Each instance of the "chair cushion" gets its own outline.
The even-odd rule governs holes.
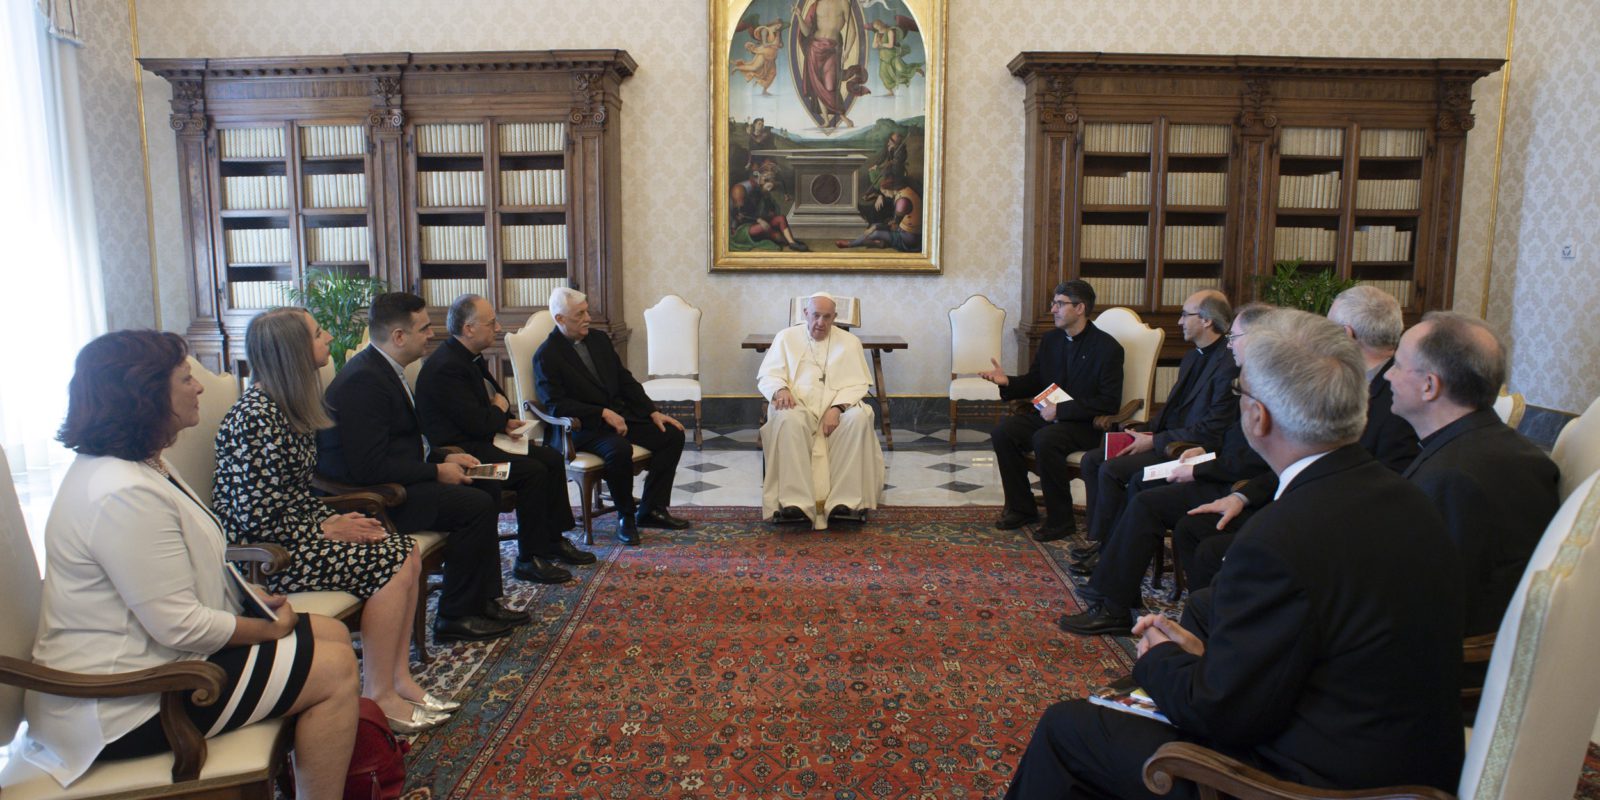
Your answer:
[[[21,759],[13,759],[0,778],[0,787],[6,800],[34,800],[40,798],[59,800],[102,796],[115,793],[170,786],[173,757],[168,753],[135,759],[97,763],[64,791],[54,779]],[[264,776],[269,768],[274,743],[283,725],[283,720],[271,719],[207,740],[207,758],[197,781],[190,785],[200,789],[209,783],[218,786],[233,785],[252,776]]]
[[[415,544],[420,555],[425,555],[435,549],[443,546],[445,539],[445,533],[430,531],[421,531],[409,535]]]
[[[979,401],[998,402],[1000,398],[999,386],[981,378],[972,377],[952,379],[949,388],[949,399],[959,401]]]
[[[576,468],[583,471],[600,470],[603,466],[603,462],[600,457],[592,453],[580,451],[568,465],[569,469]],[[637,462],[646,461],[652,456],[651,452],[647,449],[637,445],[633,445],[633,461]]]
[[[360,601],[353,594],[342,591],[305,591],[288,594],[288,603],[299,614],[309,613],[338,618],[346,611],[356,606]]]
[[[683,378],[661,378],[645,381],[641,387],[651,399],[660,402],[697,402],[702,400],[701,384],[698,380]]]

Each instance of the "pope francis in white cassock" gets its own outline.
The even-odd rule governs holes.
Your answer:
[[[836,305],[830,296],[820,293],[808,299],[804,323],[778,332],[760,367],[757,384],[761,394],[771,402],[768,420],[760,431],[766,466],[763,490],[763,517],[783,521],[810,520],[814,529],[826,529],[831,512],[860,512],[878,507],[886,474],[873,412],[863,401],[871,381],[863,346],[855,335],[835,327]]]

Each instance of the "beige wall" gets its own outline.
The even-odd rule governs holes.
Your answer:
[[[864,330],[906,335],[914,349],[886,359],[891,386],[900,393],[942,394],[948,373],[948,329],[944,312],[972,293],[984,293],[1009,311],[1008,328],[1020,318],[1022,88],[1004,66],[1020,50],[1074,50],[1422,57],[1503,56],[1507,16],[1505,0],[1323,3],[1312,0],[1204,0],[1185,4],[1116,0],[950,0],[946,138],[945,274],[938,276],[756,276],[707,274],[708,175],[707,7],[702,0],[615,0],[592,4],[532,0],[394,1],[284,0],[269,4],[236,1],[137,0],[141,52],[153,56],[242,56],[407,50],[418,51],[614,47],[629,50],[641,68],[622,88],[626,321],[642,333],[642,311],[664,293],[677,292],[709,313],[702,340],[704,378],[711,393],[751,393],[756,357],[736,350],[741,335],[781,325],[784,297],[820,289],[863,297]],[[1595,217],[1594,168],[1575,157],[1595,133],[1588,105],[1547,98],[1537,62],[1529,62],[1514,78],[1508,146],[1502,186],[1493,293],[1516,297],[1516,313],[1498,309],[1490,318],[1516,336],[1514,384],[1538,404],[1578,410],[1600,389],[1600,370],[1566,370],[1573,357],[1600,355],[1595,330],[1567,312],[1596,306],[1592,277],[1585,296],[1558,285],[1533,289],[1592,261],[1598,241],[1578,220]],[[145,86],[164,324],[180,330],[187,317],[172,137],[166,125],[168,86],[153,78]],[[1476,87],[1477,129],[1470,140],[1457,305],[1477,312],[1486,267],[1494,141],[1500,86],[1496,75]],[[1569,43],[1559,56],[1578,63],[1545,65],[1588,75],[1563,80],[1573,94],[1594,91],[1593,56],[1581,46],[1596,31],[1586,0],[1528,0],[1521,11],[1519,53],[1539,50],[1538,35]],[[1554,217],[1565,220],[1580,245],[1578,262],[1530,261],[1516,247],[1535,232],[1530,213],[1544,231]],[[107,195],[142,205],[143,192],[120,173],[103,177]],[[1547,334],[1573,338],[1581,331],[1589,338],[1559,358],[1542,341]],[[1548,137],[1563,140],[1570,159],[1528,153]],[[643,335],[633,340],[633,363],[643,362]],[[1005,363],[1015,368],[1015,350],[1008,334]],[[1528,319],[1532,313],[1557,312],[1562,319]],[[1581,8],[1588,27],[1569,24]],[[1556,185],[1589,189],[1553,193]],[[126,92],[126,83],[97,90]]]

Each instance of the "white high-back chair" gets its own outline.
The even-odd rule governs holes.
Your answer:
[[[949,386],[950,448],[955,449],[961,403],[978,404],[979,413],[996,419],[1002,412],[999,387],[975,374],[992,369],[1000,356],[1006,312],[982,294],[971,296],[959,306],[948,311],[951,333],[951,381]]]
[[[702,312],[674,294],[669,294],[644,312],[647,343],[647,380],[642,383],[642,388],[651,399],[658,403],[692,404],[695,433],[695,444],[698,450],[704,445],[701,427],[702,409],[702,389],[699,377],[699,332]]]
[[[1526,409],[1525,398],[1520,392],[1508,394],[1503,386],[1493,406],[1495,411],[1503,423],[1515,430],[1520,424]]]
[[[216,459],[215,442],[221,420],[238,400],[240,393],[238,382],[231,373],[213,374],[191,356],[189,360],[193,376],[205,388],[200,397],[200,420],[196,426],[181,430],[173,443],[162,455],[207,506],[211,503]]]
[[[1552,450],[1552,458],[1560,469],[1560,497],[1567,498],[1582,481],[1600,469],[1600,398],[1596,398],[1581,416],[1568,422],[1559,434]]]
[[[1117,421],[1123,424],[1147,422],[1152,408],[1156,365],[1166,334],[1165,329],[1149,327],[1135,311],[1121,307],[1115,307],[1102,312],[1095,320],[1095,324],[1118,340],[1124,350],[1124,366],[1122,404],[1117,416],[1129,415]]]

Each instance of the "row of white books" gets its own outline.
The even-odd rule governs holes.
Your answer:
[[[1274,229],[1274,243],[1273,256],[1275,260],[1333,261],[1335,257],[1338,231],[1320,228],[1300,227],[1279,227]]]
[[[1420,208],[1421,179],[1358,179],[1356,189],[1356,208],[1372,210],[1414,210]]]
[[[421,281],[422,296],[430,306],[447,307],[457,298],[465,294],[473,294],[486,297],[488,290],[488,281],[483,278],[458,278],[456,279],[425,279]]]
[[[483,205],[483,185],[484,173],[480,171],[431,171],[418,173],[418,187],[420,204],[425,207],[459,207]]]
[[[1183,260],[1221,260],[1223,248],[1223,236],[1224,230],[1222,226],[1192,226],[1172,225],[1164,228],[1162,253],[1166,259]]]
[[[417,153],[425,155],[480,154],[484,151],[484,129],[482,124],[472,123],[434,123],[417,125],[415,129],[415,140]]]
[[[370,242],[369,227],[349,227],[311,228],[306,231],[308,252],[311,261],[367,261],[370,257]]]
[[[1342,182],[1340,173],[1336,171],[1312,175],[1280,175],[1278,207],[1283,208],[1320,209],[1333,209],[1339,206]]]
[[[1147,154],[1151,151],[1151,135],[1152,125],[1145,123],[1087,123],[1084,128],[1084,151],[1091,153],[1114,153]]]
[[[364,125],[313,125],[301,127],[301,143],[302,155],[309,158],[328,157],[360,157],[366,153],[367,143]]]
[[[559,152],[565,150],[565,126],[561,123],[503,123],[498,126],[499,144],[500,152],[508,154],[528,153]]]
[[[329,174],[307,175],[305,179],[305,205],[310,208],[355,208],[364,207],[367,202],[367,181],[364,173],[352,173],[350,174]]]
[[[1231,127],[1226,125],[1178,124],[1168,127],[1168,153],[1179,155],[1225,155],[1231,151]]]
[[[1146,172],[1130,172],[1115,176],[1083,176],[1083,203],[1093,205],[1148,205],[1150,195],[1150,174]]]
[[[517,307],[540,307],[547,306],[551,295],[555,289],[568,286],[566,278],[510,278],[503,280],[502,305]]]
[[[1181,278],[1167,277],[1162,280],[1161,293],[1161,304],[1165,306],[1180,306],[1194,293],[1203,290],[1220,288],[1219,282],[1215,277],[1193,278]]]
[[[269,176],[235,176],[223,178],[223,208],[229,210],[251,210],[284,209],[289,206],[287,177],[279,175]]]
[[[1394,226],[1372,225],[1362,225],[1353,233],[1351,258],[1353,262],[1392,261],[1410,261],[1413,231],[1401,230]]]
[[[507,225],[502,228],[502,259],[512,261],[537,260],[562,260],[568,256],[566,224],[547,225]]]
[[[1082,238],[1080,252],[1083,259],[1140,260],[1147,258],[1148,228],[1142,225],[1082,225],[1080,229]]]
[[[292,295],[293,281],[238,281],[230,282],[229,289],[232,307],[242,309],[263,309],[294,304],[294,299]]]
[[[421,226],[422,259],[426,261],[486,261],[486,228],[481,226]]]
[[[561,205],[565,203],[565,174],[563,170],[506,170],[501,172],[501,200],[503,204],[512,206]]]
[[[1370,129],[1361,131],[1360,140],[1359,155],[1365,157],[1397,157],[1420,158],[1424,152],[1426,139],[1424,129]]]
[[[1152,391],[1153,397],[1158,398],[1163,402],[1170,394],[1177,381],[1179,370],[1178,366],[1158,366],[1155,373]]]
[[[1280,134],[1279,151],[1281,155],[1290,156],[1336,157],[1343,155],[1345,128],[1319,128],[1285,127]]]
[[[1394,296],[1403,307],[1410,307],[1414,286],[1411,280],[1358,280],[1357,284],[1369,285],[1382,290]]]
[[[1131,278],[1087,277],[1083,278],[1095,289],[1097,309],[1120,305],[1141,305],[1144,300],[1145,279],[1141,277]]]
[[[283,158],[285,153],[283,130],[280,126],[272,128],[226,128],[219,130],[221,158]]]
[[[1200,206],[1222,206],[1226,204],[1227,174],[1218,172],[1172,172],[1167,174],[1167,203],[1171,205]]]
[[[234,229],[225,231],[225,243],[228,263],[286,263],[292,260],[288,228],[265,228],[263,229]]]

